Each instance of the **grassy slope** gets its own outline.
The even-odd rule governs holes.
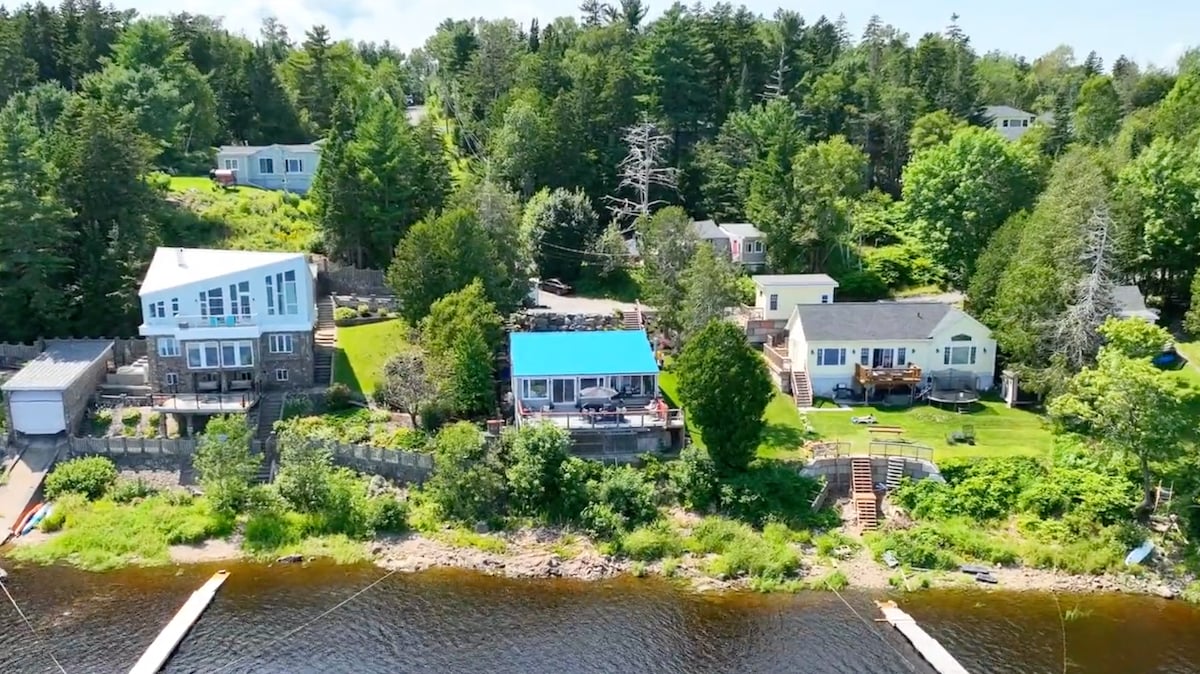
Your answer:
[[[170,181],[170,198],[176,206],[166,227],[165,244],[199,247],[218,247],[247,250],[290,251],[308,251],[313,249],[320,239],[314,222],[311,203],[297,195],[242,186],[227,190],[215,189],[207,177],[172,177]]]
[[[335,381],[345,384],[355,391],[368,395],[373,391],[387,359],[406,344],[408,334],[406,324],[399,319],[364,325],[338,328],[338,347],[335,357]]]

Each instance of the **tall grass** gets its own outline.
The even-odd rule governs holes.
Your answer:
[[[157,494],[133,505],[117,503],[107,499],[91,502],[79,498],[65,497],[57,501],[55,519],[62,519],[47,526],[61,525],[63,531],[43,543],[15,548],[11,554],[15,559],[40,563],[66,562],[87,570],[102,571],[132,564],[155,565],[168,563],[170,545],[198,543],[211,538],[226,536],[232,531],[233,520],[216,512],[203,498],[188,500]]]

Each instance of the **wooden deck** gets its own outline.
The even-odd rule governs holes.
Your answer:
[[[921,368],[914,366],[903,368],[873,368],[856,363],[855,370],[855,381],[862,386],[889,387],[904,385],[916,385],[923,382],[923,374]]]
[[[778,372],[787,373],[792,371],[792,363],[787,345],[785,344],[773,346],[768,343],[763,345],[763,353],[771,367]]]
[[[522,415],[522,423],[535,423],[541,421],[548,421],[569,430],[595,430],[618,429],[657,428],[663,429],[683,428],[685,424],[682,409],[669,409],[662,413],[638,408],[615,412],[600,412],[586,413],[578,411],[560,412],[530,412]]]

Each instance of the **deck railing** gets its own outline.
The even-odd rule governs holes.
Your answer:
[[[682,428],[685,424],[683,409],[669,408],[661,410],[648,409],[644,407],[619,408],[615,411],[580,410],[576,409],[541,411],[528,409],[517,401],[517,412],[524,422],[548,421],[569,429],[584,430],[601,430],[617,428]]]
[[[860,384],[867,385],[892,384],[915,384],[924,381],[921,369],[915,365],[902,368],[873,368],[856,362],[855,371],[855,378]]]
[[[252,390],[244,392],[218,393],[198,393],[154,394],[150,396],[151,406],[156,409],[186,412],[191,411],[246,411],[257,402],[259,397],[258,393]]]
[[[180,329],[216,328],[250,326],[257,324],[257,314],[216,316],[192,315],[179,315],[172,318]]]
[[[792,369],[792,364],[788,350],[786,346],[773,346],[769,344],[763,344],[763,352],[767,359],[778,371],[785,372],[790,372]]]
[[[899,440],[873,440],[868,443],[866,451],[856,449],[854,444],[846,441],[832,441],[816,443],[811,447],[813,459],[865,457],[878,457],[882,458],[897,457],[918,459],[932,462],[933,449],[927,445]]]

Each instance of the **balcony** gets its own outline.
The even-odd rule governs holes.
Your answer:
[[[623,429],[662,429],[683,428],[685,424],[683,410],[670,408],[654,409],[650,406],[622,408],[614,410],[591,411],[587,410],[538,411],[527,408],[518,401],[517,412],[521,417],[523,423],[535,423],[541,421],[548,421],[569,430],[582,430],[597,431]]]
[[[243,391],[226,393],[199,393],[155,394],[150,396],[151,406],[155,411],[163,412],[205,414],[244,413],[252,408],[258,401],[259,397],[257,391]]]
[[[922,368],[912,365],[902,368],[871,368],[860,363],[855,365],[855,379],[861,386],[878,386],[888,388],[901,385],[913,385],[920,384],[923,380]]]
[[[767,343],[763,345],[763,352],[770,365],[775,371],[784,373],[792,371],[792,364],[789,353],[788,348],[786,344],[775,346]]]
[[[192,329],[229,328],[253,326],[257,324],[257,314],[241,315],[215,316],[206,316],[200,315],[188,316],[182,315],[176,316],[172,319],[179,329],[183,330]]]

